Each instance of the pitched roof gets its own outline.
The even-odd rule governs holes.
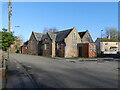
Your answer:
[[[64,37],[65,39],[74,28],[71,28],[69,29],[56,32],[50,32],[46,33],[50,36],[51,39],[56,41],[57,42],[63,42],[64,41]]]
[[[87,31],[88,33],[88,30],[87,30],[83,32],[78,32],[81,38],[83,38],[83,36],[84,36]]]
[[[64,40],[74,28],[71,28],[69,29],[57,32],[55,32],[56,36],[56,42],[60,42],[64,41]]]
[[[51,39],[55,41],[56,39],[56,34],[53,32],[48,32],[48,36],[49,35]]]
[[[41,41],[43,35],[44,34],[40,33],[33,32],[37,41]]]
[[[25,41],[27,42],[23,42],[25,43],[21,46],[27,46],[29,41]]]

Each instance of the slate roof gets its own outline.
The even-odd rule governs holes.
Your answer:
[[[63,42],[64,40],[74,28],[71,28],[69,29],[56,32],[48,32],[49,35],[51,39],[56,41],[57,42]]]
[[[48,36],[49,35],[51,39],[55,41],[56,39],[56,34],[53,32],[48,32]]]
[[[87,30],[83,32],[79,32],[80,37],[83,38],[83,36],[84,36],[87,31],[88,33],[88,30]]]
[[[46,33],[50,36],[51,39],[57,42],[63,42],[64,40],[74,28],[71,28],[69,29],[56,32],[50,32]],[[39,41],[41,41],[43,36],[47,34],[45,34],[33,32],[35,36],[35,38]]]
[[[29,41],[26,41],[23,45],[23,46],[27,46]]]
[[[41,41],[43,35],[44,34],[40,33],[33,32],[37,41]]]

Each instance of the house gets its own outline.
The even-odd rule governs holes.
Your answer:
[[[29,40],[28,45],[28,54],[42,55],[42,54],[41,50],[42,52],[41,48],[41,44],[42,46],[41,41],[43,34],[41,33],[32,32],[32,33]]]
[[[42,49],[42,55],[46,56],[50,56],[54,57],[55,55],[55,34],[51,33],[53,32],[48,32],[48,33],[43,35],[42,40],[42,44],[41,49],[42,47],[41,51]]]
[[[88,30],[87,30],[83,32],[79,32],[79,34],[82,40],[81,39],[82,43],[93,43],[92,37],[91,36]]]
[[[28,54],[28,42],[30,41],[26,41],[21,47],[21,53],[24,54]]]
[[[81,39],[75,27],[73,28],[69,28],[71,29],[64,30],[57,32],[49,32],[45,35],[43,35],[42,42],[42,51],[43,55],[55,56],[66,57],[74,57],[78,56],[78,54],[77,43],[81,43]]]
[[[117,39],[101,38],[96,38],[98,39],[94,42],[97,44],[98,48],[98,53],[107,54],[116,54],[120,51],[119,46],[120,41],[119,43]]]
[[[78,56],[81,57],[97,57],[97,45],[93,43],[79,43],[78,46]]]
[[[84,54],[86,54],[86,56],[82,55],[84,57],[95,57],[96,55],[96,51],[98,51],[94,49],[96,49],[96,46],[92,43],[93,41],[91,36],[88,31],[83,32],[79,32],[79,34],[77,30],[75,27],[65,30],[63,30],[56,32],[49,32],[45,34],[33,32],[32,33],[29,40],[28,45],[28,53],[31,54],[41,55],[46,56],[50,56],[55,57],[53,56],[66,57],[76,57],[80,56],[80,52],[79,47],[80,49],[81,45],[85,47],[87,48],[83,48],[81,49],[85,49],[89,52]],[[93,49],[95,50],[88,50],[93,46],[94,47]],[[83,54],[85,50],[82,50],[82,52]],[[82,36],[82,40],[81,38]]]
[[[13,43],[10,47],[10,51],[13,52],[19,52],[20,48],[23,44],[23,42],[19,36],[16,36],[15,38],[14,45]]]

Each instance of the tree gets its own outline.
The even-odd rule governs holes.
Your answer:
[[[4,52],[5,51],[9,48],[7,47],[11,47],[9,46],[14,43],[15,38],[12,32],[7,32],[7,29],[3,28],[2,30],[4,31],[0,32],[0,46]]]
[[[119,31],[115,28],[107,28],[105,32],[106,37],[110,36],[110,38],[118,38],[119,34],[118,36]]]
[[[58,30],[54,27],[52,28],[48,28],[50,29],[45,28],[43,31],[44,35],[45,34],[48,32],[57,32]]]
[[[17,45],[17,52],[19,52],[21,47],[23,44],[23,39],[22,41],[23,37],[22,35],[19,36],[15,36],[15,45]]]

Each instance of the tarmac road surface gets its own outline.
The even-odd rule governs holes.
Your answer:
[[[87,61],[75,62],[71,62],[65,59],[55,59],[44,57],[31,55],[15,54],[10,54],[10,59],[11,57],[12,61],[18,63],[25,68],[26,71],[31,75],[32,79],[36,81],[39,86],[39,87],[44,88],[48,87],[53,88],[118,88],[118,62],[116,61],[104,61],[100,62],[96,61]],[[28,84],[29,84],[29,82],[25,82]],[[10,87],[9,85],[8,89]]]

